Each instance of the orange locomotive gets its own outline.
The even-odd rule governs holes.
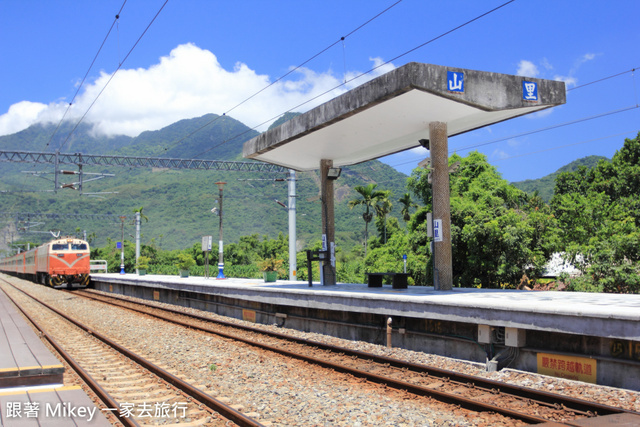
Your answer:
[[[20,253],[10,257],[0,259],[0,271],[35,281],[39,283],[57,288],[67,285],[71,287],[75,284],[80,287],[85,287],[89,284],[90,276],[90,251],[88,243],[83,240],[69,237],[54,240],[29,251]]]

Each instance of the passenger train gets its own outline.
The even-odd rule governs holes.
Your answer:
[[[0,259],[0,271],[56,288],[60,288],[66,286],[88,287],[90,279],[90,250],[89,245],[86,241],[70,237],[53,240],[36,248],[8,257]]]

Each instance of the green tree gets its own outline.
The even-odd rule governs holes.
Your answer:
[[[626,139],[622,148],[616,152],[611,161],[602,160],[592,170],[582,167],[575,171],[564,173],[558,176],[551,206],[562,231],[559,234],[561,247],[565,252],[566,258],[574,262],[583,273],[582,277],[572,280],[569,287],[574,290],[592,290],[608,292],[635,293],[640,292],[640,194],[640,132],[635,139]]]
[[[385,194],[378,199],[374,206],[376,214],[376,218],[379,220],[381,227],[381,233],[383,237],[383,243],[386,243],[387,239],[387,215],[392,211],[393,205],[390,199],[391,195],[391,192],[387,190],[388,191],[380,191]]]
[[[410,213],[411,208],[416,208],[419,206],[414,203],[409,192],[406,192],[398,201],[402,204],[401,212],[402,218],[406,223],[410,220],[411,216],[411,211]]]
[[[375,206],[379,200],[383,199],[389,195],[384,191],[376,190],[377,184],[371,183],[365,186],[358,185],[354,187],[354,190],[362,197],[350,200],[348,204],[351,210],[352,209],[357,206],[365,206],[365,211],[362,216],[365,222],[365,257],[366,259],[368,235],[368,224],[372,221],[375,209]]]
[[[145,222],[148,222],[149,220],[149,218],[143,213],[144,207],[141,207],[139,208],[133,210],[134,215],[135,213],[139,213],[141,219],[145,220]]]
[[[556,223],[550,210],[539,198],[531,198],[501,178],[496,169],[488,163],[485,156],[477,152],[473,152],[464,158],[454,154],[449,160],[449,165],[460,161],[460,167],[457,172],[450,174],[452,255],[454,282],[459,286],[472,286],[495,287],[517,285],[523,275],[534,277],[540,275],[543,267],[555,248]],[[428,169],[416,169],[409,180],[409,188],[425,202],[426,207],[417,211],[409,225],[411,233],[410,242],[414,251],[421,245],[427,246],[431,240],[426,237],[425,216],[431,209],[431,187],[427,179]]]

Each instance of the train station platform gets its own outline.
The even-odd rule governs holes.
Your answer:
[[[64,366],[44,344],[4,292],[0,290],[0,426],[22,425],[27,426],[70,426],[85,425],[102,427],[112,425],[105,416],[95,405],[80,386],[63,386]]]
[[[8,387],[25,386],[33,386],[49,384],[62,384],[63,380],[64,366],[47,348],[8,298],[5,293],[0,291],[0,390]]]
[[[392,321],[392,345],[487,364],[488,370],[508,365],[513,368],[636,390],[640,390],[640,295],[455,288],[449,291],[435,290],[431,287],[410,286],[405,289],[395,289],[390,285],[374,288],[361,284],[340,284],[325,287],[316,282],[310,288],[306,282],[281,281],[266,283],[258,279],[218,279],[212,278],[123,274],[96,274],[92,276],[93,286],[99,290],[196,308],[264,324],[275,324],[304,331],[324,333],[342,338],[385,344],[388,319]]]

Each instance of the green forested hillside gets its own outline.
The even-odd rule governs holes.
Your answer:
[[[53,171],[52,165],[0,163],[1,185],[0,212],[37,212],[41,213],[133,215],[133,210],[142,207],[149,220],[143,224],[143,242],[153,241],[163,249],[180,249],[191,246],[204,235],[218,235],[219,218],[211,213],[219,193],[215,182],[224,181],[224,242],[235,242],[242,236],[256,233],[273,237],[288,232],[288,211],[274,201],[287,202],[287,182],[276,180],[287,177],[282,174],[246,172],[224,172],[112,167],[108,168],[84,167],[84,172],[106,172],[116,176],[85,183],[84,193],[118,192],[95,197],[84,195],[69,189],[60,189],[53,194],[52,174],[36,177],[21,171]],[[145,132],[134,138],[121,137],[92,139],[90,129],[83,127],[82,142],[64,145],[61,152],[108,153],[117,155],[241,160],[242,143],[258,134],[231,117],[211,115],[178,122],[160,130]],[[363,231],[361,212],[348,210],[347,201],[354,196],[352,188],[362,183],[377,182],[380,188],[391,190],[400,197],[405,190],[406,176],[377,160],[345,169],[336,184],[336,233],[339,246],[350,247],[361,242]],[[319,193],[318,173],[300,173],[297,182],[297,224],[299,248],[321,237],[320,203],[314,200]],[[121,228],[120,219],[114,218],[113,222],[70,218],[60,221],[39,221],[43,224],[30,225],[30,230],[44,231],[59,228],[63,234],[75,233],[76,227],[95,235],[94,244],[104,245],[108,238],[120,240]],[[54,127],[34,126],[20,133],[0,138],[0,150],[52,151],[44,147]],[[49,236],[43,232],[24,235],[33,242],[46,240]],[[125,240],[135,231],[128,220],[125,225]],[[73,182],[78,176],[60,175],[61,183]],[[60,169],[77,170],[74,165],[63,165]],[[6,226],[5,236],[16,231]],[[15,240],[16,235],[3,240]]]
[[[640,293],[640,132],[635,139],[627,139],[610,161],[602,160],[589,167],[598,158],[584,158],[559,170],[550,204],[538,196],[530,195],[505,181],[482,153],[472,152],[463,158],[455,154],[448,159],[451,164],[460,162],[460,169],[450,174],[453,284],[463,287],[513,288],[530,284],[544,275],[544,267],[551,254],[560,252],[584,274],[576,278],[560,277],[565,290],[631,293]],[[45,230],[60,229],[64,235],[86,230],[92,240],[93,255],[108,260],[113,269],[119,266],[120,255],[112,241],[121,239],[122,225],[118,215],[128,215],[124,230],[126,271],[134,270],[133,229],[131,220],[134,209],[142,209],[149,222],[143,222],[142,250],[153,274],[175,274],[179,257],[195,259],[198,269],[204,267],[199,243],[203,235],[217,236],[219,219],[211,211],[219,194],[215,182],[224,181],[224,223],[225,263],[237,277],[258,277],[260,262],[270,260],[286,264],[288,256],[288,214],[276,200],[287,203],[287,184],[285,174],[177,170],[113,167],[102,170],[116,176],[86,183],[84,196],[70,189],[47,192],[53,185],[43,177],[23,174],[21,170],[52,171],[52,166],[0,163],[1,185],[0,212],[60,213],[66,216],[56,221],[33,216],[16,225],[6,213],[1,242],[27,241],[35,243],[50,239]],[[375,160],[344,169],[336,184],[336,271],[339,282],[364,283],[366,272],[401,271],[405,254],[411,284],[430,285],[435,275],[425,219],[433,204],[428,169],[415,168],[410,178]],[[113,153],[160,153],[181,149],[180,134],[189,153],[211,153],[233,159],[239,156],[243,140],[253,135],[245,125],[227,117],[211,116],[180,122],[163,130],[143,134],[137,138],[118,138],[119,147]],[[306,260],[303,249],[318,248],[321,232],[318,172],[300,173],[297,180],[298,280],[306,280]],[[393,191],[373,204],[366,255],[362,245],[364,241],[363,206],[349,201],[363,198],[354,187]],[[0,140],[5,147],[33,146],[30,136],[41,143],[48,138],[38,133],[38,127]],[[107,219],[76,219],[69,214],[108,214]],[[87,136],[74,147],[104,144],[102,140],[91,141],[91,132]],[[73,175],[61,175],[61,184],[78,179]],[[46,234],[26,234],[18,228],[39,231]],[[103,193],[100,197],[88,197],[88,192]],[[387,201],[394,206],[389,214]]]
[[[602,160],[609,161],[607,157],[593,155],[578,159],[562,167],[553,173],[538,179],[528,180],[513,182],[511,184],[531,195],[532,195],[537,191],[539,195],[545,202],[549,202],[553,196],[556,179],[561,173],[568,172],[575,172],[580,166],[584,166],[588,168],[593,168]]]

